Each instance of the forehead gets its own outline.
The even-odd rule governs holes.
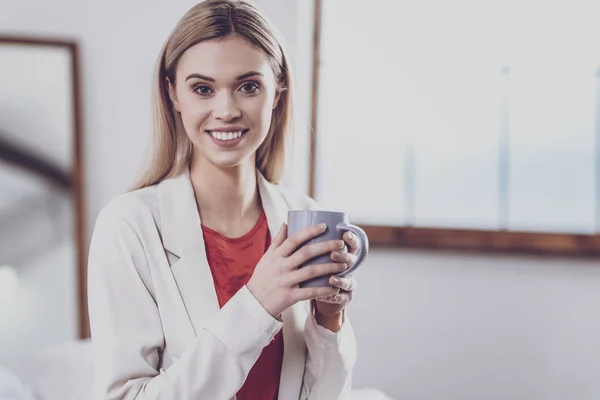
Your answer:
[[[218,81],[221,80],[229,80],[250,71],[254,71],[261,72],[265,77],[273,75],[266,54],[261,50],[253,46],[246,39],[232,36],[223,39],[204,41],[197,44],[189,48],[183,55],[179,62],[177,69],[177,73],[178,77],[185,76],[192,73],[197,73],[211,77]]]

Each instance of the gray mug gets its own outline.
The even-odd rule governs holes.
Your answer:
[[[288,226],[287,233],[288,237],[301,230],[307,227],[323,223],[327,225],[326,231],[322,234],[308,241],[303,245],[333,240],[341,240],[346,231],[352,232],[360,243],[360,249],[357,255],[357,259],[353,266],[342,272],[335,275],[342,277],[353,272],[365,261],[368,252],[369,246],[368,238],[365,232],[357,226],[350,224],[348,214],[341,212],[314,210],[293,210],[288,212]],[[331,275],[324,275],[301,283],[299,287],[322,287],[329,286],[329,279]],[[309,265],[331,263],[331,252],[312,259],[301,265],[299,268]]]

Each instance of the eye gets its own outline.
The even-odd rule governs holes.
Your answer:
[[[258,84],[254,82],[246,82],[248,83],[244,83],[240,88],[240,90],[244,93],[252,94],[253,93],[257,92],[260,88]]]
[[[211,87],[207,85],[199,85],[194,88],[194,92],[202,96],[206,96],[211,94],[213,91]]]

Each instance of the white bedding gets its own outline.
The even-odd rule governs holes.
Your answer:
[[[93,373],[93,366],[91,352],[91,343],[88,339],[55,346],[27,360],[18,371],[10,371],[0,365],[0,400],[83,400],[89,398],[88,393],[92,385]],[[354,389],[349,400],[392,400],[376,389],[370,388]]]
[[[35,395],[33,389],[29,387],[13,372],[0,366],[0,400],[39,400]]]
[[[88,392],[91,388],[93,377],[93,367],[91,351],[91,342],[86,340],[61,344],[47,349],[25,360],[20,368],[15,370],[11,382],[12,388],[16,387],[16,378],[20,381],[21,386],[25,387],[29,392],[35,394],[34,400],[84,400],[88,398]],[[15,397],[10,400],[30,400],[32,397]],[[0,394],[4,388],[0,379]],[[0,396],[0,400],[6,400]]]

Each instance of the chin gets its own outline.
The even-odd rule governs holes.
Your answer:
[[[239,154],[241,153],[236,154],[232,152],[233,153],[227,154],[212,155],[211,157],[207,157],[210,162],[214,165],[221,168],[231,168],[236,167],[245,163],[249,161],[251,155]]]

